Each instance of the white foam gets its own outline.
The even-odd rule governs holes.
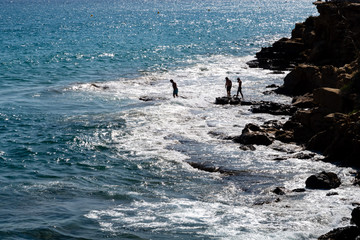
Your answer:
[[[237,144],[219,139],[209,134],[210,130],[228,136],[240,135],[245,124],[251,122],[260,124],[269,118],[284,121],[286,117],[263,114],[250,114],[248,106],[222,106],[214,105],[215,97],[225,96],[224,78],[227,76],[234,80],[239,76],[243,81],[243,92],[246,100],[270,100],[289,104],[290,98],[283,96],[266,96],[262,94],[266,86],[275,82],[280,85],[285,74],[275,75],[266,70],[252,69],[245,64],[251,57],[239,57],[218,55],[191,60],[187,67],[158,72],[144,72],[138,79],[124,79],[98,84],[109,88],[105,91],[93,87],[89,84],[79,85],[72,90],[83,90],[106,96],[110,95],[117,99],[127,99],[133,104],[143,104],[136,108],[131,107],[118,113],[126,122],[126,132],[113,129],[112,138],[119,149],[131,152],[131,157],[120,156],[129,161],[139,161],[138,168],[142,169],[145,159],[154,159],[152,164],[156,165],[161,176],[165,176],[175,182],[181,178],[175,175],[185,172],[187,177],[174,185],[164,183],[166,190],[150,189],[156,197],[155,201],[135,201],[106,210],[89,212],[86,217],[99,221],[103,230],[114,232],[119,231],[125,226],[134,231],[156,232],[171,231],[179,233],[197,232],[207,238],[236,239],[240,237],[244,239],[304,239],[315,238],[335,227],[349,224],[341,219],[349,216],[352,202],[359,200],[359,194],[354,194],[354,188],[351,184],[349,170],[319,161],[290,158],[285,161],[274,161],[275,156],[289,156],[289,153],[279,151],[263,146],[256,146],[257,150],[253,152],[245,152],[239,149]],[[223,182],[223,176],[194,169],[185,162],[193,157],[193,151],[197,151],[195,158],[210,160],[215,164],[221,164],[232,169],[237,169],[269,178],[265,182],[259,178],[258,186],[270,181],[276,181],[270,177],[281,176],[274,185],[263,187],[259,193],[248,193],[245,187],[236,182],[236,177]],[[307,177],[322,170],[333,171],[340,175],[343,184],[337,191],[339,196],[326,196],[327,191],[308,191],[304,193],[289,193],[278,202],[273,201],[277,198],[271,191],[277,184],[288,189],[303,188]],[[180,191],[176,188],[189,188],[188,198],[170,196],[169,192]],[[174,79],[178,84],[180,98],[173,99],[170,79]],[[292,145],[280,144],[285,150],[298,152],[300,148]],[[144,96],[156,99],[148,104],[143,103],[138,99]],[[253,205],[258,201],[269,200],[269,204]],[[182,151],[175,150],[177,146],[185,146]],[[139,191],[139,198],[147,193]],[[200,147],[206,148],[205,153],[201,153]],[[193,188],[202,194],[192,193]],[[219,188],[214,187],[211,183],[218,184]],[[212,159],[219,155],[222,159]],[[258,184],[252,182],[254,188]]]

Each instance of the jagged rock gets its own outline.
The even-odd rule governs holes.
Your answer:
[[[320,173],[315,175],[311,175],[306,181],[306,187],[310,189],[328,189],[337,188],[339,185],[340,187],[341,182],[337,175],[335,173],[331,172],[326,172],[324,171]]]
[[[351,214],[352,218],[351,221],[357,225],[359,228],[360,226],[360,207],[358,207],[354,209],[353,210]]]
[[[335,229],[326,234],[323,235],[318,238],[318,240],[355,240],[356,237],[360,235],[360,230],[358,227],[352,226],[347,226],[349,227],[344,227]]]

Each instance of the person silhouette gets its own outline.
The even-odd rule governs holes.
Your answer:
[[[172,81],[174,80],[172,79],[169,81],[172,83],[173,91],[173,95],[174,99],[176,97],[178,97],[178,88],[176,82]]]

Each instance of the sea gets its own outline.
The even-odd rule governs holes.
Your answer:
[[[238,145],[227,138],[240,135],[247,123],[261,124],[270,120],[285,122],[290,117],[251,113],[249,106],[215,105],[215,98],[226,96],[225,76],[233,81],[232,95],[236,94],[236,78],[242,78],[244,99],[248,101],[271,101],[290,104],[292,98],[274,94],[264,94],[270,84],[281,85],[287,72],[276,74],[269,70],[249,68],[246,62],[253,60],[256,53],[282,37],[290,37],[295,24],[319,13],[310,0],[29,0],[0,0],[0,240],[10,240],[189,239],[262,239],[314,239],[334,228],[349,225],[351,211],[360,198],[359,190],[352,184],[353,170],[321,161],[322,155],[305,151],[299,146],[275,141],[271,146],[256,146],[254,151],[241,150]],[[334,190],[308,190],[296,193],[291,190],[305,187],[305,179],[323,170],[335,172],[341,179],[342,185]],[[238,173],[229,175],[217,172],[209,172],[194,168],[188,163],[197,163]],[[170,78],[178,84],[179,98],[173,98]],[[285,195],[277,195],[272,192],[277,187],[285,188]],[[303,159],[299,153],[311,155],[311,159]]]

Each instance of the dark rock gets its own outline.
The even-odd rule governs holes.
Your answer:
[[[286,143],[294,142],[294,136],[292,131],[288,131],[280,130],[282,131],[277,131],[275,135],[275,139],[280,141]]]
[[[256,145],[270,145],[273,141],[267,133],[257,125],[253,124],[249,123],[251,124],[247,124],[243,130],[241,135],[236,137],[234,137],[233,141],[239,143],[247,145],[251,145],[255,144]]]
[[[275,84],[271,84],[271,85],[266,86],[266,88],[278,88],[279,86]]]
[[[354,209],[353,210],[351,214],[352,218],[351,221],[357,225],[359,228],[360,226],[360,207],[358,207]]]
[[[331,172],[326,172],[324,171],[320,173],[315,175],[311,175],[306,181],[306,187],[310,189],[328,189],[337,188],[339,185],[340,187],[341,182],[337,175],[335,173]]]
[[[188,162],[188,164],[194,168],[204,171],[214,173],[220,173],[226,175],[237,175],[241,173],[241,171],[231,170],[225,169],[221,167],[212,166],[207,164],[208,163],[200,163],[192,162]]]
[[[293,189],[292,192],[304,192],[307,190],[304,188],[296,188],[298,189]]]
[[[294,158],[301,159],[310,159],[314,157],[316,155],[313,153],[299,153],[295,155],[294,154]]]
[[[248,151],[253,151],[257,149],[252,145],[242,145],[239,147],[241,150]]]
[[[335,192],[330,192],[326,194],[326,196],[330,196],[339,195],[339,193]]]
[[[272,192],[278,195],[285,195],[285,193],[284,188],[280,187],[276,187]]]
[[[352,226],[347,226],[349,227],[344,227],[335,229],[326,234],[323,235],[318,238],[318,240],[355,240],[356,237],[360,235],[360,230],[358,227]]]
[[[266,113],[274,115],[292,115],[297,109],[297,108],[291,105],[282,104],[271,102],[267,102],[263,101],[260,105],[256,106],[252,106],[251,111],[254,113]]]
[[[155,97],[147,96],[143,96],[139,98],[139,100],[147,102],[150,101],[165,100],[167,99],[163,97]]]
[[[307,94],[298,96],[295,96],[292,101],[292,105],[298,108],[313,108],[315,105],[313,101],[313,95],[308,93]]]
[[[227,97],[218,97],[217,99],[216,97],[215,104],[223,105],[228,104],[229,104],[230,99]]]
[[[355,178],[353,184],[355,185],[359,185],[360,187],[360,171],[358,171],[355,176]]]
[[[228,104],[235,105],[241,104],[241,100],[239,98],[235,97],[230,98],[226,97],[218,97],[217,99],[216,97],[215,104],[222,105],[224,105]]]

